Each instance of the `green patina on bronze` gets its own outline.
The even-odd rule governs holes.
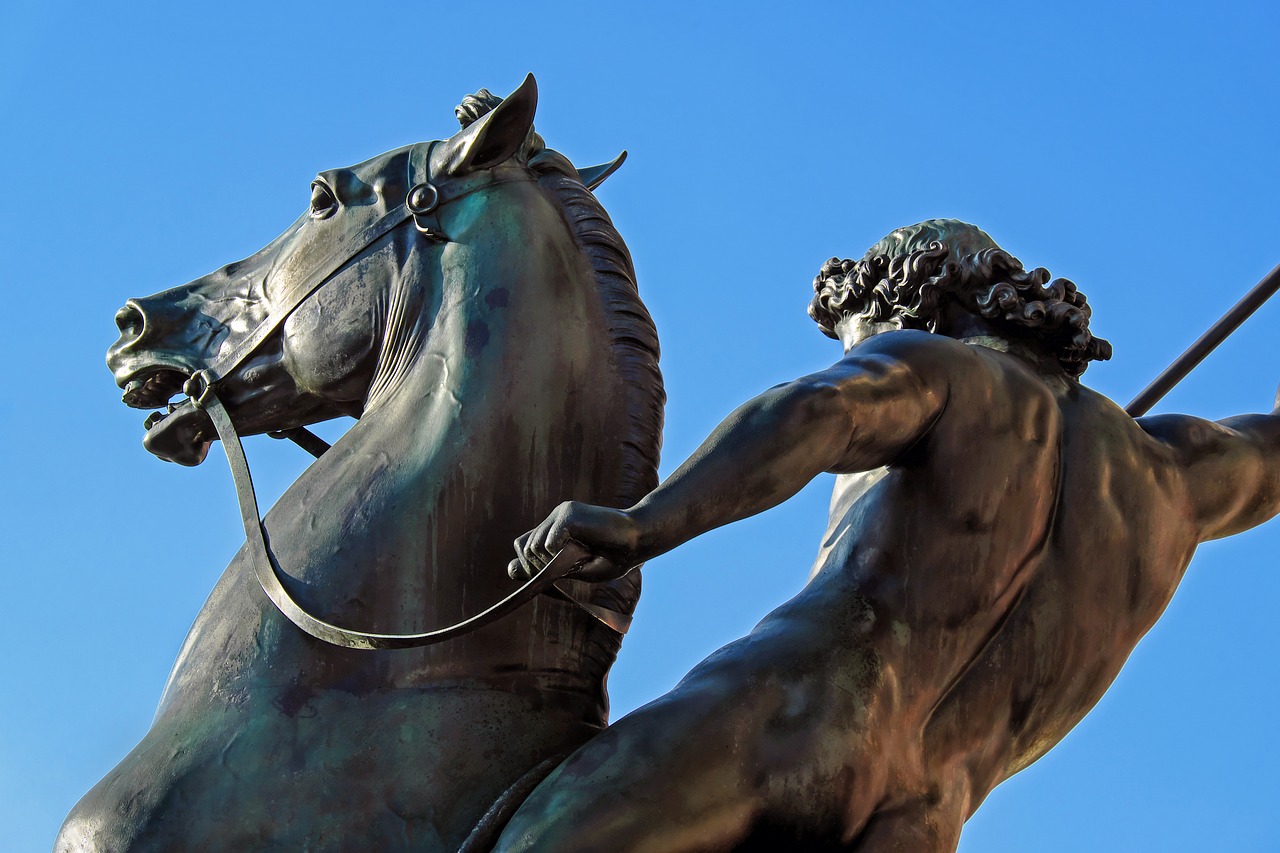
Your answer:
[[[359,418],[350,431],[304,473],[267,515],[264,524],[290,596],[321,618],[375,632],[406,633],[457,622],[498,600],[513,587],[504,570],[512,540],[570,494],[627,506],[655,485],[663,400],[655,329],[637,294],[628,250],[590,190],[608,169],[579,171],[532,130],[537,93],[531,77],[505,102],[481,92],[458,108],[463,130],[433,145],[399,148],[355,166],[319,173],[305,214],[262,252],[178,288],[129,302],[116,317],[122,333],[107,359],[131,406],[162,409],[148,419],[145,446],[163,459],[198,465],[215,436],[207,414],[189,403],[165,406],[192,373],[226,364],[217,394],[243,435],[283,430],[345,414]],[[286,621],[258,587],[249,551],[241,550],[215,588],[186,640],[148,735],[72,812],[59,837],[58,850],[455,850],[502,792],[541,762],[579,746],[607,723],[605,678],[619,647],[619,636],[570,602],[543,596],[483,630],[425,649],[353,651],[317,641]],[[421,170],[458,200],[392,228],[326,276],[335,248],[407,202],[412,154],[431,150]],[[610,610],[631,613],[639,595],[639,577],[603,585],[569,581],[576,595]],[[321,283],[259,345],[248,336],[318,270]],[[240,345],[251,350],[237,366],[226,355]]]

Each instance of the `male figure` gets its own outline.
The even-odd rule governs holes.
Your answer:
[[[701,662],[672,692],[623,719],[572,755],[519,809],[502,837],[498,850],[663,851],[756,849],[954,851],[964,821],[995,785],[1042,756],[1097,702],[1170,599],[1198,543],[1258,525],[1280,511],[1280,419],[1275,412],[1214,423],[1179,415],[1135,420],[1076,380],[1090,360],[1110,357],[1110,346],[1090,334],[1087,302],[1071,283],[1023,266],[972,225],[936,219],[892,233],[858,261],[829,261],[816,280],[811,315],[845,346],[846,357],[825,371],[776,387],[740,408],[659,488],[627,511],[568,503],[517,543],[520,571],[532,572],[572,537],[620,567],[635,565],[712,528],[777,505],[823,470],[838,473],[827,535],[808,586],[744,637]],[[609,567],[595,560],[587,574],[608,577]]]

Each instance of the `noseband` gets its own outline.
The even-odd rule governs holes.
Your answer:
[[[583,602],[570,595],[555,583],[581,567],[592,556],[579,543],[569,542],[537,575],[484,611],[454,625],[422,633],[402,634],[369,633],[340,627],[314,616],[295,600],[283,586],[279,566],[266,540],[250,472],[240,437],[217,392],[219,385],[274,333],[303,302],[376,241],[412,220],[417,230],[427,239],[440,244],[449,241],[438,216],[441,208],[474,193],[505,183],[534,180],[526,175],[504,177],[486,176],[488,180],[436,183],[430,174],[430,158],[437,142],[431,142],[420,159],[422,180],[416,181],[415,167],[422,144],[411,147],[408,157],[408,187],[404,202],[361,230],[337,242],[322,264],[287,290],[265,319],[228,351],[216,357],[210,366],[193,374],[182,389],[194,406],[208,414],[222,442],[232,473],[255,575],[264,592],[284,616],[309,635],[338,646],[356,649],[396,649],[426,646],[466,634],[507,614],[544,592],[573,603],[621,635],[629,628],[630,616]],[[304,430],[281,431],[306,447],[307,436],[315,440],[312,448],[325,443]]]

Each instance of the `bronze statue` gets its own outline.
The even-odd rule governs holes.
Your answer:
[[[187,636],[149,734],[70,814],[57,850],[317,850],[954,850],[964,821],[995,785],[1043,755],[1095,704],[1167,603],[1199,542],[1258,524],[1280,511],[1280,422],[1275,412],[1214,423],[1183,417],[1133,418],[1077,381],[1089,361],[1110,357],[1110,346],[1089,332],[1089,305],[1071,282],[1024,268],[975,227],[942,219],[895,231],[858,262],[832,259],[818,276],[811,315],[847,352],[833,368],[773,389],[737,410],[671,478],[655,489],[663,400],[656,333],[637,292],[628,251],[591,191],[622,161],[580,170],[533,131],[537,89],[531,77],[505,102],[482,90],[457,108],[461,132],[318,175],[306,214],[258,254],[176,289],[126,303],[108,361],[129,405],[152,410],[143,444],[161,459],[196,466],[220,438],[232,465],[247,538]],[[674,691],[607,728],[606,679],[639,594],[638,564],[703,532],[782,502],[823,470],[839,473],[828,532],[806,590],[697,668]],[[290,437],[319,457],[262,521],[239,435]],[[343,413],[359,420],[331,449],[304,427]],[[516,591],[501,574],[511,537],[546,519],[517,541]],[[1279,267],[1255,300],[1280,288]]]
[[[148,417],[145,446],[158,457],[190,466],[203,461],[222,415],[244,434],[287,431],[344,413],[359,421],[291,487],[262,524],[276,566],[255,565],[253,541],[236,556],[190,630],[146,738],[76,806],[61,830],[57,850],[455,850],[498,797],[524,775],[583,743],[607,723],[605,678],[619,648],[620,634],[605,622],[632,612],[639,593],[638,576],[597,585],[572,580],[483,629],[427,647],[360,652],[319,641],[288,622],[254,577],[265,571],[302,610],[325,622],[369,632],[424,632],[478,612],[510,591],[503,572],[510,541],[571,494],[605,505],[628,506],[655,486],[663,399],[655,329],[636,292],[630,254],[590,190],[612,167],[579,171],[533,132],[536,90],[531,77],[505,102],[481,92],[457,109],[464,129],[449,139],[392,150],[351,168],[325,170],[311,185],[309,210],[262,252],[173,290],[128,302],[116,317],[122,335],[107,358],[129,406],[162,410]],[[201,560],[199,519],[191,527],[191,560]],[[184,387],[192,399],[168,403]]]
[[[757,850],[952,851],[965,821],[997,784],[1046,754],[1101,698],[1137,642],[1162,614],[1199,543],[1257,526],[1280,511],[1280,419],[1276,411],[1213,423],[1185,415],[1135,419],[1077,381],[1089,361],[1110,357],[1110,345],[1090,334],[1088,305],[1073,283],[1018,263],[975,226],[935,219],[891,233],[857,262],[832,259],[820,272],[810,313],[827,335],[841,339],[846,355],[831,368],[767,391],[735,411],[669,479],[627,511],[567,502],[518,542],[512,575],[533,574],[572,539],[597,555],[580,576],[605,581],[714,527],[757,513],[784,501],[822,471],[837,473],[829,526],[807,587],[741,639],[703,661],[673,691],[615,723],[556,769],[517,810],[496,848],[502,851],[704,851]]]

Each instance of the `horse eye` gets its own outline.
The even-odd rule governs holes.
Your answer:
[[[314,219],[323,219],[333,214],[337,208],[337,201],[329,188],[317,181],[311,184],[310,217]]]

